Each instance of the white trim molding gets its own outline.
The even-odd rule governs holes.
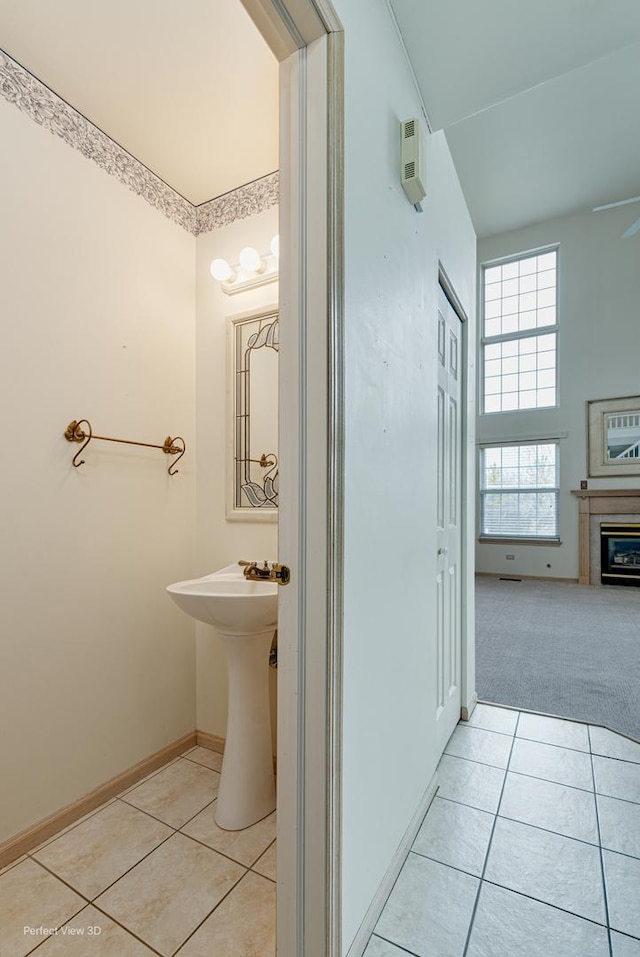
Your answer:
[[[292,567],[292,585],[282,591],[279,604],[278,732],[278,858],[277,953],[283,957],[341,957],[341,869],[340,796],[341,792],[342,540],[343,399],[341,342],[343,322],[342,202],[343,36],[338,30],[315,40],[281,62],[281,155],[282,187],[280,229],[282,249],[280,284],[280,454],[279,559]]]
[[[202,204],[195,206],[5,52],[0,49],[0,96],[31,118],[36,123],[93,162],[176,224],[195,236],[229,224],[277,205],[279,201],[279,172],[275,171]]]

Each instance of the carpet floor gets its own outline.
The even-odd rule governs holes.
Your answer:
[[[476,685],[479,699],[516,708],[556,715],[605,726],[640,740],[640,588],[613,586],[594,586],[525,580],[518,582],[501,580],[496,576],[477,576],[476,583]]]

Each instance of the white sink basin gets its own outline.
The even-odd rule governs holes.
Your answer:
[[[185,612],[198,620],[211,625],[226,635],[245,636],[270,629],[275,630],[277,623],[277,582],[245,580],[240,565],[234,564],[202,578],[180,582],[168,586],[167,590],[177,605]]]
[[[193,618],[215,627],[225,649],[228,674],[228,709],[225,748],[216,806],[216,824],[229,831],[243,829],[259,821],[275,809],[275,790],[271,735],[268,669],[269,653],[277,623],[277,582],[246,580],[240,565],[233,564],[207,576],[170,585],[167,590],[176,604]]]

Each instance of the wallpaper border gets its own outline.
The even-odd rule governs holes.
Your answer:
[[[279,172],[271,173],[198,206],[191,203],[6,53],[0,49],[0,96],[26,114],[35,122],[89,159],[176,224],[196,236],[258,213],[277,204],[279,200]]]
[[[213,230],[261,212],[279,203],[279,175],[277,171],[213,199],[196,208],[196,235]]]

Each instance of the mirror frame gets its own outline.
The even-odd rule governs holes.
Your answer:
[[[226,495],[226,519],[233,521],[258,522],[277,522],[279,507],[266,504],[258,507],[249,505],[239,507],[236,503],[236,464],[238,460],[239,452],[237,445],[236,418],[237,392],[236,376],[238,367],[236,354],[237,326],[273,317],[279,322],[279,305],[275,303],[251,311],[227,316],[227,472]],[[264,452],[275,454],[277,474],[278,449],[272,450],[258,449],[257,454]],[[274,412],[277,421],[278,415],[278,395],[275,399],[276,405]],[[251,456],[251,448],[247,451]]]
[[[640,411],[640,396],[629,396],[617,398],[587,401],[588,467],[588,477],[600,477],[628,475],[633,476],[640,475],[640,458],[623,461],[617,460],[612,462],[607,459],[606,422],[606,415],[636,411]]]

